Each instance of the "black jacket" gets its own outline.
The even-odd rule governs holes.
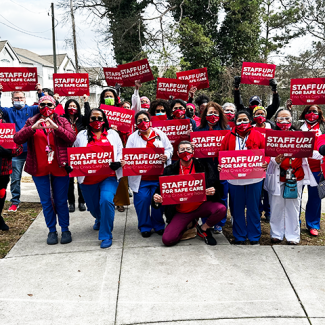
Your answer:
[[[223,188],[219,180],[219,176],[215,174],[213,168],[205,160],[193,158],[195,171],[197,173],[205,173],[206,188],[213,187],[216,189],[214,196],[207,196],[208,201],[218,202],[222,203],[221,196],[223,192]],[[163,176],[179,175],[180,162],[179,160],[174,163],[166,167],[164,170]],[[176,205],[165,205],[164,208],[167,223],[171,223],[170,222],[176,213]],[[160,208],[161,204],[156,205],[152,196],[152,208]],[[160,195],[160,187],[158,186],[155,193]]]
[[[271,105],[270,104],[267,108],[267,117],[266,115],[267,120],[270,120],[276,112],[280,106],[280,98],[278,93],[273,93],[273,99]],[[240,110],[248,111],[252,116],[252,111],[248,108],[250,107],[245,107],[242,101],[241,95],[240,94],[240,90],[235,90],[234,93],[234,103],[237,109],[237,111],[242,111]]]

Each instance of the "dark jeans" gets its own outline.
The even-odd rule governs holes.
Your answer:
[[[71,177],[69,183],[68,200],[69,204],[75,204],[74,186],[74,177]],[[78,193],[78,203],[85,203],[85,201],[83,197],[82,191],[81,191],[79,183],[77,183]]]
[[[182,236],[185,231],[188,224],[193,220],[206,217],[206,222],[209,227],[212,227],[217,224],[223,219],[227,209],[222,203],[216,202],[206,201],[200,206],[195,210],[189,213],[181,213],[177,212],[174,216],[171,221],[167,226],[163,235],[162,239],[163,243],[167,246],[171,246],[177,244],[180,240]]]
[[[21,191],[20,186],[23,168],[27,157],[27,152],[23,152],[21,155],[12,158],[12,167],[11,184],[10,189],[12,197],[11,199],[11,203],[17,205],[19,205],[20,201],[20,197]]]
[[[10,176],[8,175],[4,175],[0,176],[0,190],[2,189],[6,189],[10,179]],[[3,198],[0,198],[0,214],[1,216],[2,212],[4,205],[6,197],[6,192]]]

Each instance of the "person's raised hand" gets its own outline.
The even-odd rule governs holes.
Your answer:
[[[84,102],[88,102],[88,97],[85,93],[83,96],[83,98]]]
[[[197,91],[197,87],[193,86],[192,85],[189,91],[189,96],[192,98],[194,98],[195,92]]]
[[[53,97],[57,102],[59,100],[60,96],[59,94],[55,93],[53,96]]]
[[[46,123],[46,128],[50,129],[54,129],[54,130],[58,129],[58,125],[51,119],[48,116],[45,121]]]
[[[38,93],[41,93],[42,92],[42,88],[40,84],[38,83],[37,83],[35,88]]]
[[[142,85],[141,81],[139,80],[135,80],[135,89],[138,90],[139,90],[139,89]]]
[[[45,120],[43,119],[39,119],[31,128],[34,130],[38,129],[42,129],[46,128],[41,124],[45,123]]]

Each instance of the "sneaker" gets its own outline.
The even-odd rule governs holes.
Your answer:
[[[5,222],[2,216],[0,216],[0,229],[3,231],[8,231],[9,229],[9,227]]]
[[[69,211],[70,213],[75,212],[75,205],[76,204],[72,203],[70,204],[69,205]]]
[[[149,231],[144,231],[146,232],[141,232],[141,234],[143,238],[147,238],[151,236],[151,232]]]
[[[161,230],[156,231],[157,234],[161,236],[164,234],[165,229],[161,229]]]
[[[210,228],[204,231],[202,230],[201,226],[198,225],[197,228],[197,235],[205,240],[205,243],[208,245],[217,245],[217,242],[213,236]]]
[[[109,248],[112,244],[112,239],[104,239],[106,240],[102,240],[102,242],[100,246],[102,248]]]
[[[245,245],[246,243],[246,241],[238,241],[234,240],[233,243],[235,245]]]
[[[58,244],[58,236],[57,232],[49,232],[47,240],[47,244],[49,245],[53,245]]]
[[[96,218],[95,221],[95,222],[93,226],[93,230],[99,230],[100,228],[100,220],[99,222]]]
[[[62,231],[61,239],[60,243],[62,244],[66,244],[72,242],[72,238],[71,233],[70,231],[64,231],[63,233]]]
[[[298,245],[298,242],[291,241],[287,241],[287,245]]]
[[[250,241],[250,245],[258,245],[259,246],[260,245],[259,241]]]
[[[309,231],[310,235],[314,236],[318,236],[318,234],[319,234],[317,229],[311,228]]]
[[[217,225],[215,225],[214,228],[213,232],[215,233],[213,234],[221,234],[222,232],[222,227]]]
[[[78,207],[80,212],[81,211],[83,211],[81,212],[86,211],[86,207],[84,203],[79,203]]]
[[[9,207],[8,212],[17,212],[17,211],[19,207],[19,205],[18,205],[13,204]]]
[[[280,243],[283,241],[277,238],[271,238],[271,243],[275,244]]]

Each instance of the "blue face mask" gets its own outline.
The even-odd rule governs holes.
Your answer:
[[[166,115],[166,113],[156,113],[156,116]]]
[[[25,106],[25,105],[24,101],[14,101],[13,104],[15,108],[21,108]]]

